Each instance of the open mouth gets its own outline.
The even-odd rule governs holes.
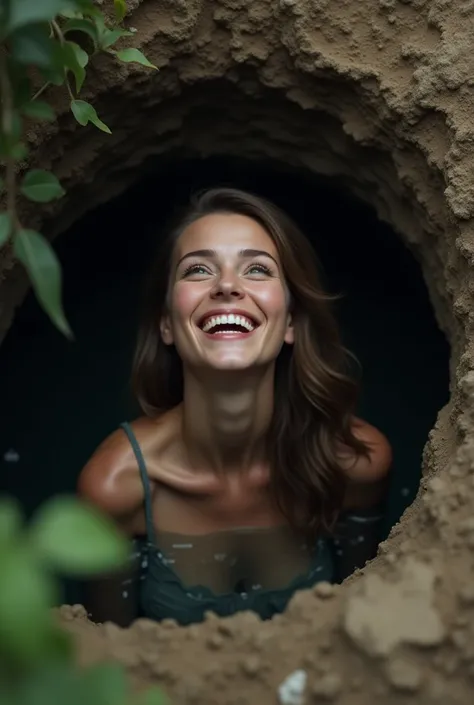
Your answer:
[[[200,327],[203,332],[212,335],[224,335],[228,334],[243,335],[251,333],[258,327],[258,323],[254,320],[247,316],[231,314],[226,315],[208,316],[201,320]]]

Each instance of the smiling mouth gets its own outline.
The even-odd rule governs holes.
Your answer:
[[[202,331],[212,336],[238,336],[247,335],[253,332],[259,325],[247,316],[231,314],[224,315],[212,316],[204,318],[200,325]]]

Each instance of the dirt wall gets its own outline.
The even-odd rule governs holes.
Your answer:
[[[186,628],[140,621],[128,630],[89,624],[80,607],[62,607],[62,619],[77,634],[81,663],[112,657],[124,663],[137,687],[156,681],[166,688],[176,704],[239,705],[243,704],[335,702],[354,705],[371,701],[396,704],[412,698],[418,703],[471,703],[474,684],[474,368],[473,360],[474,214],[474,2],[468,0],[224,0],[130,0],[129,24],[137,29],[136,43],[160,69],[157,73],[114,63],[110,57],[100,57],[91,68],[84,94],[112,130],[112,136],[77,126],[67,112],[67,95],[53,94],[60,116],[58,124],[30,134],[34,164],[55,170],[69,193],[62,201],[39,212],[25,210],[25,218],[55,237],[90,208],[127,189],[146,160],[177,151],[188,154],[235,154],[250,158],[269,156],[296,167],[336,178],[376,209],[381,219],[388,221],[420,260],[438,321],[452,345],[451,402],[441,411],[424,453],[425,476],[417,499],[383,545],[376,560],[340,587],[323,585],[295,596],[286,613],[266,624],[250,613]],[[26,290],[26,279],[4,251],[0,256],[0,331],[5,333]],[[292,675],[293,700],[278,686]]]

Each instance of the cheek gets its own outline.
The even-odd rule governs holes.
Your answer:
[[[175,286],[171,294],[171,298],[172,310],[178,314],[179,316],[187,311],[192,303],[192,294],[190,297],[190,292],[186,288],[178,286]]]
[[[264,311],[270,316],[274,317],[279,315],[287,317],[289,306],[289,301],[287,293],[283,286],[278,285],[278,286],[262,288],[257,292],[255,292],[255,297],[262,309]]]
[[[194,312],[195,308],[199,305],[200,297],[199,293],[195,287],[191,286],[181,286],[177,283],[170,293],[170,306],[174,319],[187,319]]]

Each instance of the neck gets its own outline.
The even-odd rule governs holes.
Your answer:
[[[196,467],[203,467],[217,473],[243,472],[265,461],[266,440],[273,413],[274,391],[274,368],[252,371],[247,374],[241,372],[235,373],[218,373],[207,379],[187,371],[184,375],[184,397],[182,406],[183,436],[186,448]]]

